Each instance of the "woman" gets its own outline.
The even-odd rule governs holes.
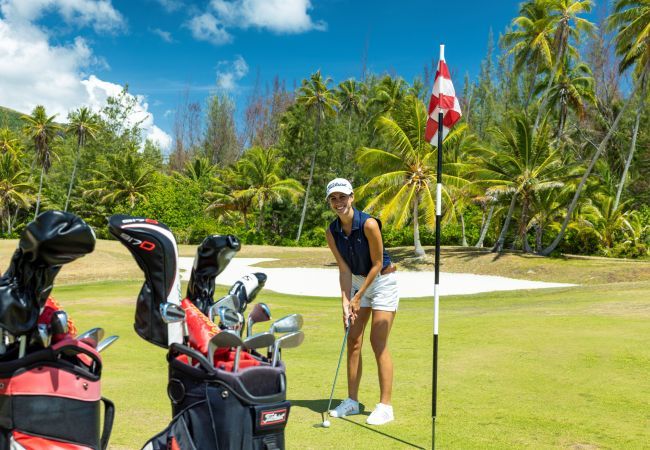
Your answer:
[[[362,372],[361,348],[366,325],[371,319],[371,334],[370,339],[378,367],[380,391],[380,401],[367,419],[369,425],[382,425],[395,419],[391,403],[393,368],[387,342],[399,301],[395,276],[395,268],[383,246],[380,221],[353,207],[354,195],[350,182],[338,177],[327,184],[326,198],[331,208],[339,216],[330,225],[326,233],[328,245],[338,263],[344,324],[350,325],[347,346],[348,397],[337,407],[329,412],[332,417],[342,417],[359,413],[358,391]]]

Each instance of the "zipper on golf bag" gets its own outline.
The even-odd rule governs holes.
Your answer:
[[[25,358],[0,363],[0,450],[106,450],[112,428],[115,408],[111,401],[100,396],[101,359],[96,351],[84,342],[73,339],[66,339],[51,347],[28,354]],[[102,403],[104,407],[104,424],[100,435],[101,409]]]

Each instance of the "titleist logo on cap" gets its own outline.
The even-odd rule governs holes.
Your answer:
[[[350,195],[353,191],[351,183],[347,180],[343,178],[337,178],[330,181],[327,186],[326,193],[326,197],[327,197],[334,192],[339,192],[348,195]]]

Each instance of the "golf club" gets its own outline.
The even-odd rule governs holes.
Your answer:
[[[93,328],[77,336],[77,340],[92,340],[92,344],[96,349],[97,344],[102,340],[104,336],[104,332],[103,328]]]
[[[303,319],[302,315],[295,313],[297,314],[291,314],[281,318],[273,322],[269,330],[272,333],[286,333],[291,332],[298,331],[302,328],[303,324]]]
[[[208,359],[211,365],[214,366],[214,353],[217,348],[224,348],[241,347],[243,343],[237,332],[230,330],[224,330],[214,335],[211,339],[208,345]]]
[[[239,311],[239,301],[237,297],[228,293],[227,295],[223,297],[218,300],[210,307],[208,316],[210,320],[214,322],[216,317],[218,317],[218,308],[223,306],[235,311]]]
[[[97,352],[101,352],[114,343],[119,337],[120,336],[112,335],[114,336],[110,336],[103,340],[98,344],[96,348]]]
[[[256,349],[265,347],[269,347],[273,345],[275,341],[275,337],[273,333],[267,331],[265,332],[261,332],[246,338],[243,342],[242,346],[248,349]],[[237,372],[239,367],[239,363],[241,348],[241,346],[239,346],[236,351],[234,366],[233,372]]]
[[[219,323],[218,325],[220,329],[237,330],[240,328],[239,314],[233,309],[231,309],[225,306],[219,306],[217,309],[219,319]]]
[[[66,312],[62,310],[58,310],[53,313],[50,323],[51,327],[51,332],[53,336],[58,335],[64,335],[68,333],[68,316]]]
[[[252,336],[252,328],[253,324],[267,321],[271,319],[271,313],[269,307],[264,303],[257,303],[250,312],[248,316],[247,323],[247,337]]]
[[[348,321],[342,344],[340,353],[334,378],[328,404],[326,411],[329,414],[330,409],[334,391],[339,371],[341,361],[350,328],[350,323],[348,317]],[[322,426],[328,428],[330,424],[329,420],[325,420],[324,417],[325,411],[322,414],[323,421]]]
[[[303,343],[304,337],[304,333],[301,331],[297,331],[288,333],[281,336],[276,339],[273,348],[273,356],[271,365],[276,366],[279,360],[279,351],[280,347],[285,348],[293,348],[297,347]]]

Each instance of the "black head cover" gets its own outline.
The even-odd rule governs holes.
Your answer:
[[[246,309],[247,305],[253,301],[258,293],[264,286],[267,279],[267,275],[263,273],[253,273],[242,276],[239,280],[234,283],[228,293],[234,295],[239,299],[239,306],[240,304],[239,312],[242,313]]]
[[[109,218],[109,231],[114,236],[132,253],[137,263],[144,273],[145,279],[137,300],[134,329],[144,339],[159,346],[166,347],[172,342],[182,342],[182,325],[178,323],[167,324],[163,321],[160,310],[160,305],[167,302],[176,304],[180,304],[180,280],[178,272],[178,253],[175,239],[170,229],[165,225],[155,220],[142,217],[135,217],[124,215],[114,215]]]
[[[208,315],[208,310],[213,303],[213,299],[215,284],[215,278],[226,268],[230,261],[240,249],[241,245],[238,239],[232,235],[212,235],[205,238],[203,242],[198,246],[196,255],[187,290],[187,296],[204,314]]]
[[[30,222],[22,233],[18,248],[13,255],[9,268],[0,280],[0,327],[16,336],[26,334],[35,328],[37,319],[53,287],[53,282],[62,265],[70,262],[93,251],[95,246],[95,235],[92,229],[80,218],[73,214],[60,211],[48,211],[39,215],[34,221]]]

